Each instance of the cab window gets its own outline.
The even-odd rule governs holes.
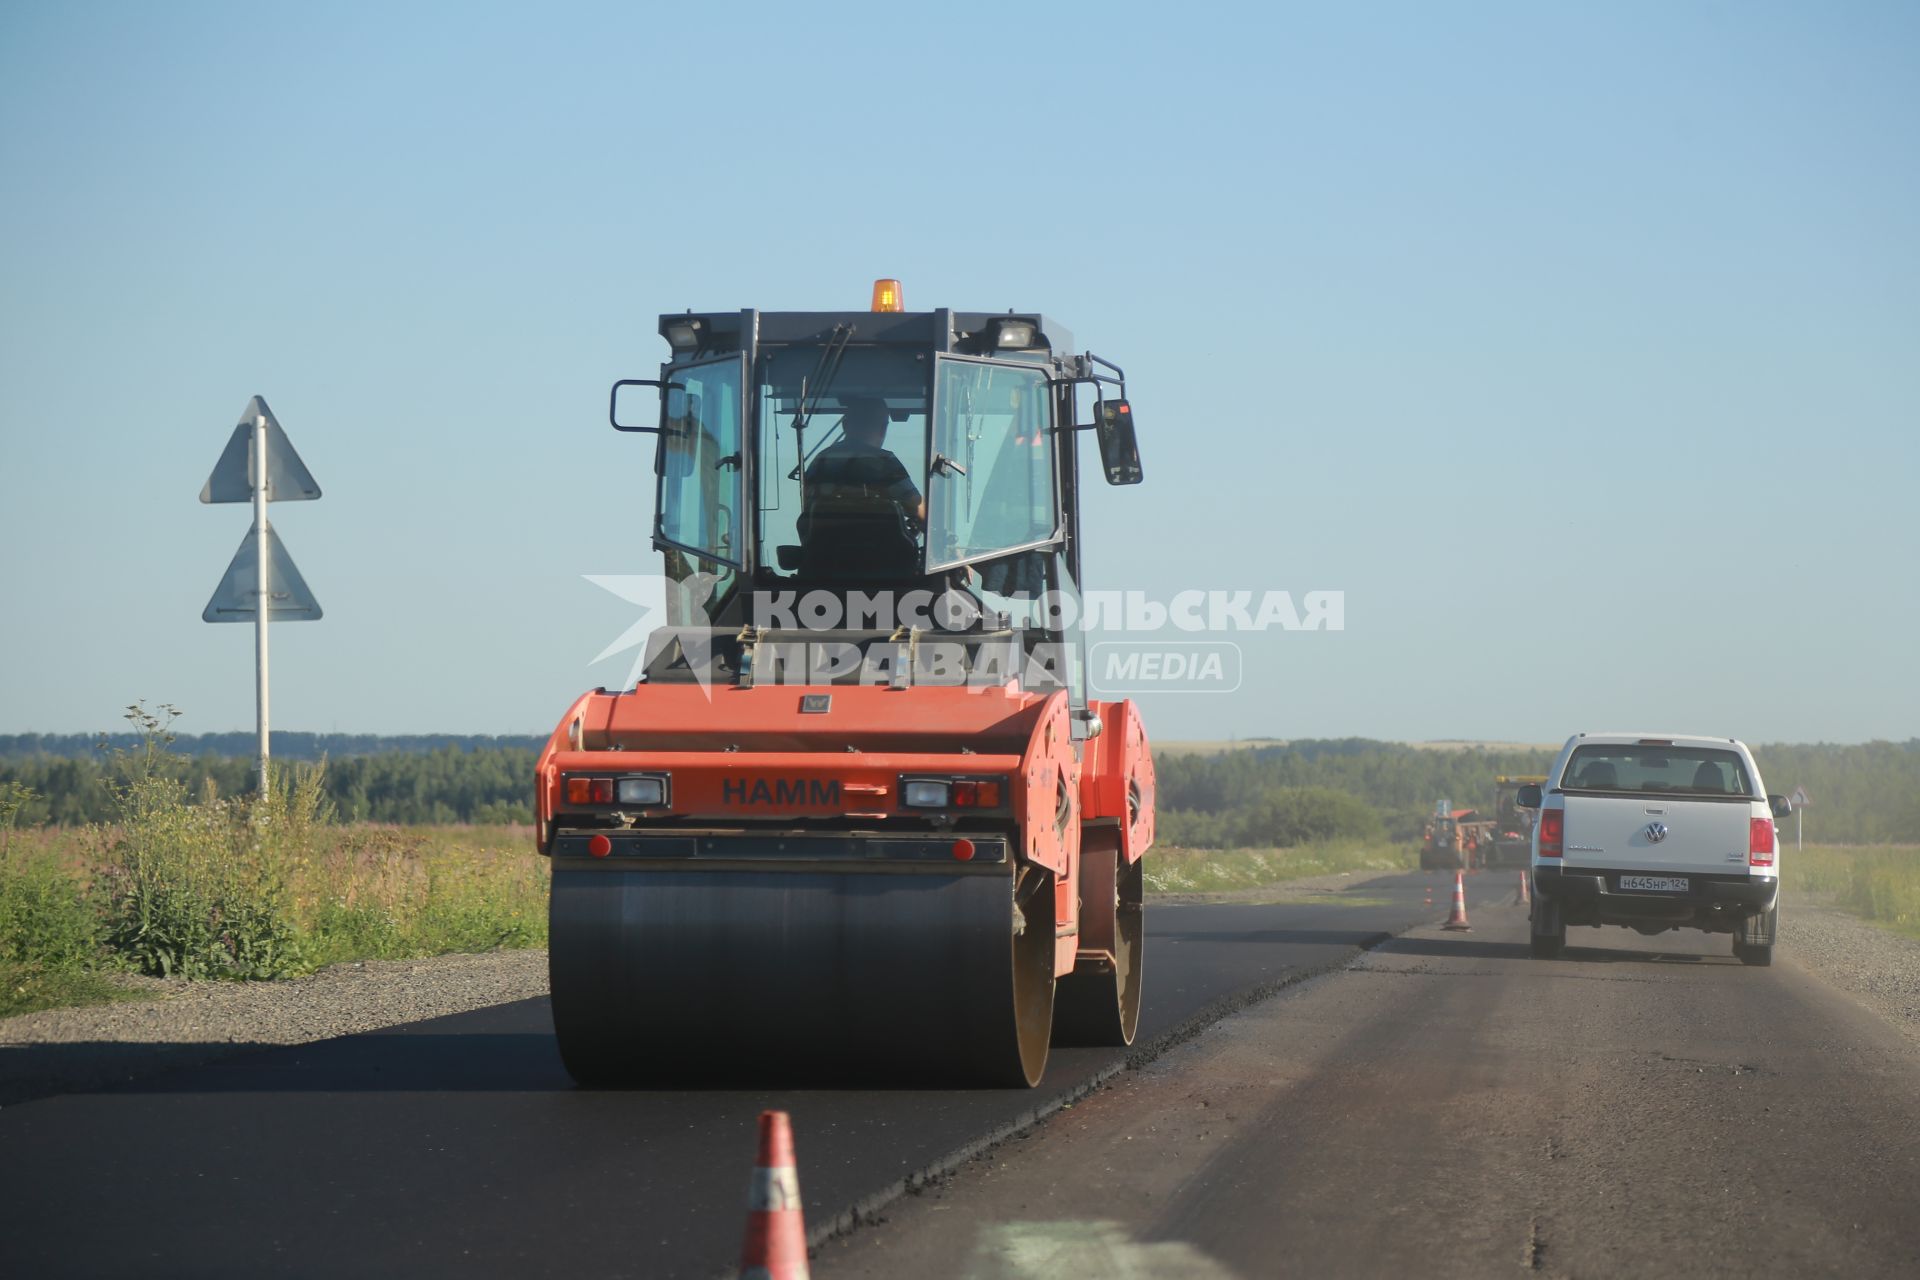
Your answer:
[[[928,569],[944,567],[1052,539],[1058,526],[1048,386],[1043,371],[943,357],[936,376],[933,437],[928,479],[929,524]]]
[[[743,508],[742,417],[743,360],[737,356],[706,364],[671,370],[657,463],[660,481],[658,536],[664,541],[721,564],[740,567],[740,514]]]

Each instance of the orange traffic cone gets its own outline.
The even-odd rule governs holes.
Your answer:
[[[759,1118],[758,1156],[748,1196],[748,1217],[741,1263],[741,1280],[809,1280],[806,1240],[789,1115],[783,1111],[766,1111]]]
[[[1457,871],[1451,914],[1442,927],[1447,930],[1471,931],[1466,912],[1464,888],[1464,872]]]
[[[1425,888],[1424,907],[1429,908],[1433,905],[1432,896],[1432,887],[1430,881]]]
[[[1519,882],[1516,894],[1515,905],[1530,905],[1531,901],[1530,886],[1530,879],[1527,871],[1523,868],[1519,874]]]

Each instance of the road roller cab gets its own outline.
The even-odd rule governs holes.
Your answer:
[[[1143,478],[1123,376],[1038,313],[902,312],[897,283],[880,281],[870,313],[729,312],[662,316],[669,355],[658,377],[617,382],[609,415],[616,429],[655,436],[655,546],[665,556],[666,608],[634,687],[586,693],[563,716],[537,766],[538,845],[553,858],[550,946],[554,1016],[561,1052],[575,1078],[592,1083],[866,1074],[1035,1084],[1052,1043],[1131,1043],[1140,1013],[1142,858],[1153,838],[1154,771],[1134,704],[1088,699],[1081,631],[1078,433],[1094,431],[1106,481],[1133,485]]]

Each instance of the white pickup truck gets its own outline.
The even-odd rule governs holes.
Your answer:
[[[1531,955],[1557,959],[1564,951],[1567,925],[1623,925],[1649,935],[1680,927],[1733,935],[1733,952],[1745,965],[1769,965],[1777,932],[1779,849],[1775,819],[1788,811],[1784,797],[1766,795],[1752,752],[1738,740],[1658,734],[1579,734],[1568,740],[1551,767],[1545,783],[1521,788],[1519,804],[1539,810],[1531,844]]]

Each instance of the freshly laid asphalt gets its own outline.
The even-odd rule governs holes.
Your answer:
[[[568,1276],[705,1277],[723,1273],[737,1258],[757,1114],[770,1107],[792,1113],[809,1224],[818,1228],[1081,1094],[1128,1059],[1126,1050],[1057,1049],[1036,1091],[844,1087],[602,1093],[576,1088],[560,1066],[544,998],[295,1048],[259,1051],[101,1091],[46,1098],[0,1110],[0,1276]],[[1288,980],[1348,963],[1357,949],[1445,913],[1447,882],[1410,874],[1305,901],[1149,906],[1146,996],[1135,1060]],[[1469,907],[1512,900],[1514,873],[1469,877]],[[780,1045],[767,1045],[768,1081],[778,1081]]]

